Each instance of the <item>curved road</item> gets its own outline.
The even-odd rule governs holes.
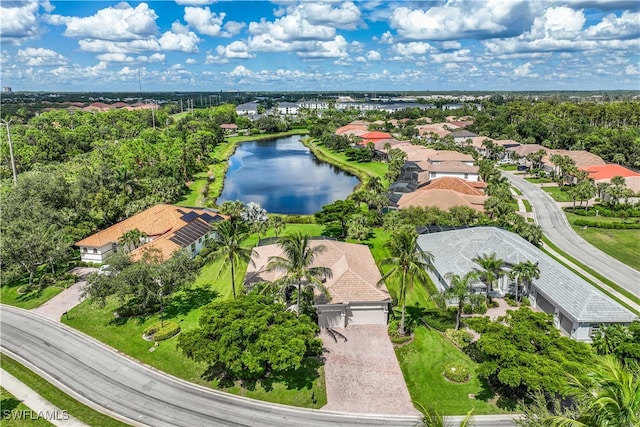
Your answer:
[[[512,185],[519,189],[530,203],[533,209],[537,223],[541,226],[545,235],[563,251],[635,295],[640,297],[640,272],[632,268],[601,251],[584,240],[570,226],[563,211],[551,197],[539,187],[513,174],[502,172]]]
[[[62,389],[81,401],[105,413],[104,408],[113,416],[133,425],[168,426],[278,426],[289,425],[302,426],[361,426],[378,425],[411,426],[419,424],[421,418],[413,416],[350,414],[291,407],[253,400],[216,391],[192,384],[149,368],[66,326],[25,310],[0,304],[0,346],[3,351],[32,366]]]

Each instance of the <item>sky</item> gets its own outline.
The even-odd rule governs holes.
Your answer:
[[[235,91],[453,91],[588,90],[640,90],[640,0],[484,0],[404,1],[382,0],[348,1],[223,1],[207,0],[107,1],[2,0],[0,4],[0,83],[17,91]]]

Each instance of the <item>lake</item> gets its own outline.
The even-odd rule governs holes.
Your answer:
[[[243,142],[238,146],[234,155],[230,157],[228,170],[225,178],[223,192],[217,200],[218,205],[229,200],[239,200],[246,203],[251,202],[258,202],[270,213],[295,214],[311,214],[320,210],[325,205],[346,197],[351,194],[359,182],[358,178],[316,158],[300,141],[299,135],[270,140]]]

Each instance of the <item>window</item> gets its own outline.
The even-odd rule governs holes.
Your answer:
[[[192,252],[195,252],[196,246],[195,242],[191,244],[190,248]]]
[[[589,337],[591,338],[600,330],[601,324],[591,324],[590,326],[589,333]]]
[[[201,236],[198,240],[199,243],[202,243],[202,239],[203,240]]]
[[[88,252],[88,248],[84,247],[82,248],[84,253],[87,253]]]
[[[464,179],[467,180],[468,180],[469,176],[469,174],[467,173],[464,174]]]
[[[93,248],[93,254],[97,254],[98,253],[97,248]]]

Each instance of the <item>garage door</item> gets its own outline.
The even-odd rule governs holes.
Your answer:
[[[341,306],[336,306],[333,310],[331,307],[324,306],[318,310],[318,323],[320,327],[329,328],[341,328],[345,327],[344,322],[344,318],[343,314],[344,308]]]
[[[387,325],[387,314],[386,305],[374,305],[362,306],[352,305],[347,310],[347,323],[350,325]]]
[[[536,301],[538,308],[549,314],[555,314],[555,307],[543,296],[539,294],[538,293]]]

